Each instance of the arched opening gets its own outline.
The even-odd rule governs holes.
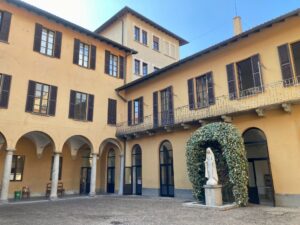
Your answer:
[[[269,157],[267,141],[266,137],[263,131],[259,129],[255,128],[251,128],[246,130],[243,135],[246,152],[247,154],[249,174],[249,202],[255,204],[274,205],[274,191],[271,171]]]
[[[99,173],[99,183],[97,183],[97,188],[100,193],[116,193],[123,194],[124,187],[124,162],[122,152],[122,147],[121,143],[117,140],[113,138],[106,139],[100,144],[99,149],[100,160],[98,160]]]
[[[142,193],[142,151],[140,146],[139,145],[135,145],[132,150],[132,191],[134,195],[141,195]]]
[[[4,169],[4,165],[6,153],[5,150],[7,145],[5,136],[0,132],[0,176],[1,176],[0,178],[2,178],[3,171]],[[1,186],[0,184],[0,188],[1,190]]]
[[[90,193],[90,192],[92,157],[91,155],[93,147],[90,141],[85,137],[80,135],[76,135],[67,139],[64,145],[60,161],[62,165],[61,164],[62,171],[60,171],[59,182],[63,184],[64,189],[65,189],[67,194],[77,194],[86,195]]]
[[[164,141],[160,146],[159,150],[160,166],[160,196],[167,197],[174,197],[174,179],[173,158],[173,152],[171,143],[168,141]]]
[[[47,134],[40,131],[32,131],[27,133],[20,137],[16,144],[16,150],[13,154],[10,177],[9,194],[9,198],[13,197],[14,192],[29,188],[28,189],[31,197],[40,196],[45,196],[45,189],[48,183],[51,179],[51,162],[53,153],[55,149],[55,145],[53,139]]]
[[[107,159],[107,193],[114,193],[115,191],[115,151],[112,147],[108,152]]]

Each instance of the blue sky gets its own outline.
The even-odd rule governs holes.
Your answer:
[[[23,0],[25,1],[91,30],[94,30],[122,8],[127,5],[142,14],[189,41],[191,43],[181,48],[181,58],[185,57],[219,42],[232,36],[233,32],[232,18],[235,16],[235,0],[184,0],[186,1],[178,0]],[[242,17],[243,31],[291,11],[300,7],[300,0],[236,0],[237,4],[237,14]]]

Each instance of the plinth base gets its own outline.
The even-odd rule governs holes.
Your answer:
[[[223,204],[222,195],[222,185],[204,185],[205,191],[205,201],[207,206],[221,206]]]

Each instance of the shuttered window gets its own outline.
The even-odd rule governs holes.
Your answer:
[[[237,96],[236,81],[235,74],[234,63],[227,65],[226,68],[227,74],[227,78],[229,94],[229,99],[232,100],[237,98]]]
[[[92,45],[89,45],[77,39],[74,39],[74,46],[73,59],[73,63],[85,68],[87,68],[95,70],[96,68],[96,46]]]
[[[159,127],[158,126],[159,121],[158,112],[158,93],[157,91],[153,93],[153,128]]]
[[[0,74],[0,108],[6,108],[8,107],[9,99],[10,90],[11,82],[11,76],[3,74]]]
[[[71,90],[70,95],[69,117],[69,118],[77,120],[86,121],[93,121],[94,98],[94,96],[89,94],[88,94]]]
[[[263,92],[263,83],[261,66],[259,53],[248,58],[238,62],[235,64],[233,63],[226,66],[229,95],[229,99],[231,100],[244,97],[249,96]],[[237,76],[238,85],[236,81]],[[237,71],[235,71],[235,66],[236,68]]]
[[[173,90],[172,86],[160,91],[161,103],[161,123],[163,126],[172,125],[173,125],[174,121],[174,113],[173,94]]]
[[[206,107],[210,105],[215,104],[215,99],[214,90],[213,77],[212,72],[209,72],[198,77],[194,78],[188,80],[188,94],[189,108],[192,109],[201,108]]]
[[[0,40],[6,42],[8,42],[9,34],[10,30],[11,18],[11,13],[4,11],[0,11]]]
[[[110,51],[106,50],[105,53],[105,68],[104,72],[109,75],[116,78],[124,79],[125,77],[126,65],[125,58],[122,56],[118,56],[111,53]]]
[[[239,97],[243,97],[259,93],[263,91],[262,78],[261,70],[260,65],[259,55],[258,54],[237,63],[238,76],[239,84]]]
[[[129,125],[136,125],[142,123],[143,123],[144,119],[143,106],[143,97],[141,97],[136,99],[132,101],[129,101],[128,104],[128,118],[130,122]]]
[[[278,49],[280,63],[282,75],[283,84],[286,88],[286,86],[290,86],[294,84],[294,80],[293,77],[294,77],[291,64],[291,60],[290,56],[289,45],[287,44],[286,44],[279,46]]]
[[[116,121],[117,109],[117,101],[113,99],[108,99],[108,118],[107,123],[111,125],[116,125]]]
[[[31,81],[29,81],[28,90],[27,96],[26,107],[25,111],[28,112],[47,115],[54,116],[56,111],[57,88],[58,87]]]
[[[142,43],[145,45],[149,44],[148,43],[148,35],[146,31],[144,29],[142,32]]]
[[[55,31],[48,29],[37,23],[35,26],[34,44],[33,49],[35,51],[45,55],[53,57],[60,58],[61,52],[62,33],[58,31]]]

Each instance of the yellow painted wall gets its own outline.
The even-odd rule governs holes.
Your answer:
[[[102,35],[118,42],[122,44],[122,20],[123,22],[123,27],[124,31],[123,36],[123,44],[138,51],[138,54],[133,56],[133,60],[137,59],[148,64],[148,71],[149,73],[153,72],[154,67],[162,68],[166,66],[179,60],[180,56],[179,47],[179,41],[172,37],[148,24],[131,14],[126,14],[101,32],[101,36]],[[146,31],[148,35],[148,46],[134,40],[134,28],[135,26],[139,27],[142,34],[142,29]],[[168,41],[169,43],[174,45],[175,53],[174,58],[166,54],[165,46],[164,41]],[[153,50],[153,35],[159,37],[160,41],[160,51],[158,52]],[[142,76],[135,75],[133,74],[134,68],[134,64],[133,64],[131,69],[133,76],[128,81],[134,80],[139,78]]]
[[[112,98],[118,100],[118,122],[122,116],[124,103],[115,93],[114,89],[124,84],[124,80],[114,78],[104,73],[104,58],[105,50],[110,50],[113,54],[125,56],[125,53],[106,44],[79,33],[66,28],[59,24],[53,22],[24,10],[12,6],[2,2],[0,5],[0,9],[6,10],[12,13],[11,25],[9,39],[9,44],[0,43],[0,73],[10,74],[12,77],[11,89],[8,109],[0,109],[0,130],[6,138],[9,148],[15,148],[17,142],[21,136],[30,131],[42,131],[49,135],[53,140],[56,147],[56,151],[61,152],[65,141],[70,137],[78,134],[83,136],[90,140],[93,146],[93,151],[98,152],[99,147],[103,140],[115,137],[115,126],[107,126],[107,118],[108,98]],[[29,79],[35,81],[57,86],[58,88],[56,111],[55,117],[41,116],[25,112],[25,106]],[[48,57],[33,51],[33,45],[35,26],[37,22],[50,29],[61,31],[63,34],[62,41],[61,58],[59,59]],[[94,122],[84,122],[68,119],[70,91],[71,89],[95,95],[94,106]],[[74,38],[77,38],[86,43],[95,45],[97,48],[96,70],[85,69],[73,64],[73,54]],[[131,67],[131,56],[128,56],[128,66]]]
[[[230,101],[228,98],[228,93],[226,65],[235,62],[245,59],[259,52],[262,66],[263,83],[267,86],[275,82],[280,82],[282,79],[277,47],[283,44],[298,41],[300,36],[300,30],[298,29],[300,22],[300,17],[294,17],[283,23],[276,24],[269,28],[214,52],[193,60],[163,74],[158,77],[121,92],[126,98],[130,100],[140,96],[144,96],[144,116],[152,115],[153,111],[153,92],[161,90],[169,86],[173,86],[174,98],[174,108],[188,105],[188,99],[187,80],[212,71],[213,73],[215,97],[225,96],[224,101],[208,108],[196,110],[206,115],[214,111],[222,111],[222,107],[231,106],[237,113],[244,105],[259,104],[263,104],[272,101],[277,97],[277,103],[280,103],[283,93],[293,96],[300,91],[299,87],[284,88],[279,83],[275,92],[267,91],[264,93],[244,99]],[[279,109],[267,111],[264,118],[258,117],[254,110],[243,116],[237,114],[233,116],[233,124],[236,125],[241,132],[250,127],[257,127],[261,129],[266,133],[270,155],[271,166],[274,182],[275,192],[278,194],[300,194],[298,166],[300,162],[299,143],[299,106],[294,106],[291,114],[284,112],[279,104]],[[175,188],[191,188],[190,184],[186,175],[185,156],[185,143],[192,130],[187,131],[158,134],[148,137],[144,137],[128,141],[129,150],[136,143],[141,145],[143,152],[143,188],[157,188],[159,184],[158,168],[158,147],[160,142],[165,139],[169,139],[173,146],[175,152],[174,157],[175,181]],[[127,156],[126,164],[131,165],[129,156]],[[127,115],[123,120],[127,120]],[[184,116],[184,110],[181,115]],[[124,113],[126,116],[126,108]]]

